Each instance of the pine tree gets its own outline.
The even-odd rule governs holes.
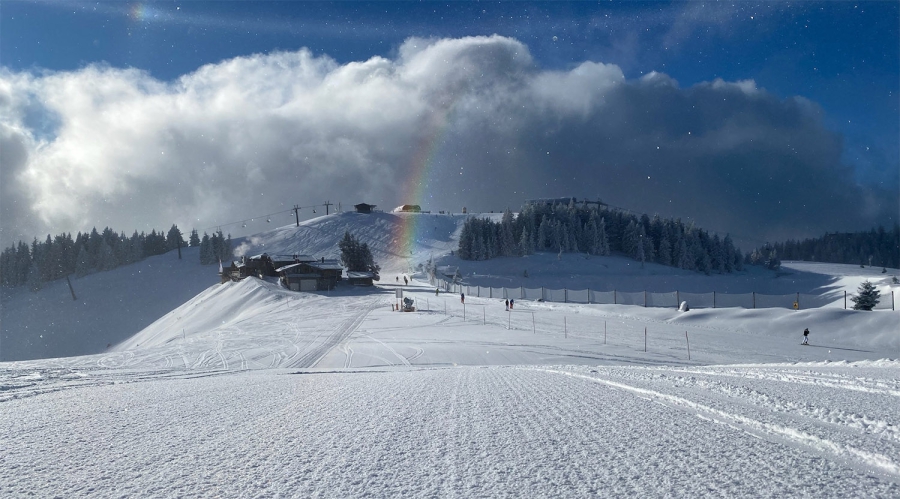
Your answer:
[[[32,292],[36,292],[43,288],[43,284],[41,277],[41,273],[40,264],[37,262],[32,262],[29,272],[27,280],[28,287]]]
[[[549,219],[547,217],[543,217],[538,227],[537,237],[536,244],[536,250],[540,252],[546,250],[548,246],[549,235],[551,230],[549,223]]]
[[[601,218],[598,227],[598,255],[605,256],[609,256],[611,252],[609,241],[606,228],[606,223],[605,218]]]
[[[519,244],[520,251],[522,255],[530,255],[534,253],[534,243],[529,231],[527,227],[525,227],[522,232],[522,235]]]
[[[625,229],[621,242],[622,251],[627,255],[633,258],[637,258],[638,252],[638,240],[639,234],[637,224],[634,219],[630,220]]]
[[[166,239],[167,249],[172,250],[177,248],[186,246],[181,232],[174,223],[167,234]]]
[[[13,287],[16,285],[14,280],[15,274],[15,244],[9,248],[5,249],[0,257],[0,283],[5,287]]]
[[[210,237],[207,233],[205,233],[201,240],[199,255],[201,265],[206,265],[212,263],[214,260],[214,255]]]
[[[89,274],[93,271],[94,267],[91,256],[86,246],[82,245],[80,248],[76,264],[75,274],[79,277],[83,277]]]
[[[200,244],[200,238],[196,229],[192,229],[189,239],[189,243],[190,247],[198,247]]]
[[[96,263],[98,270],[103,271],[114,269],[118,266],[113,250],[107,242],[103,241],[100,247],[100,252]]]
[[[856,296],[852,296],[850,300],[854,302],[853,310],[861,310],[870,311],[880,302],[880,292],[873,283],[867,280],[860,284]]]
[[[375,261],[367,243],[362,243],[347,231],[339,243],[339,248],[341,252],[341,261],[348,271],[359,271],[370,272],[374,274],[376,281],[381,268]]]
[[[513,217],[511,212],[508,207],[503,215],[500,227],[500,256],[510,257],[517,255],[516,244],[513,228]]]

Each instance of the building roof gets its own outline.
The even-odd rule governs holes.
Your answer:
[[[274,270],[277,272],[280,272],[296,267],[300,265],[300,263],[294,263],[284,266],[280,267]]]
[[[374,274],[370,272],[352,271],[347,272],[348,279],[357,279],[370,278],[374,278]]]
[[[308,262],[317,260],[316,258],[309,255],[303,254],[296,254],[290,255],[283,254],[277,255],[272,260],[282,261],[303,262]]]
[[[339,263],[326,261],[325,263],[317,262],[310,262],[306,264],[312,267],[321,270],[343,270],[344,266]]]

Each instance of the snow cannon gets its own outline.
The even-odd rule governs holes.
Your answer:
[[[414,302],[411,298],[407,297],[406,296],[403,300],[403,309],[401,309],[405,312],[413,312],[415,311]]]

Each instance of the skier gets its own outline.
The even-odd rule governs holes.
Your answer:
[[[509,302],[509,309],[512,310],[514,306],[514,299],[510,299]]]
[[[396,276],[395,279],[398,284],[399,282],[399,276]]]
[[[436,293],[435,291],[436,296],[439,296],[439,288],[436,288]]]
[[[803,333],[804,338],[802,344],[803,345],[808,345],[808,340],[809,330],[810,329],[806,328]]]
[[[510,306],[510,302],[507,298],[505,301],[506,312],[507,311],[509,311]]]
[[[408,284],[408,280],[406,276],[404,276],[404,285],[407,285]]]
[[[463,293],[460,294],[461,302],[462,303],[464,304],[464,300],[465,298],[464,293]]]

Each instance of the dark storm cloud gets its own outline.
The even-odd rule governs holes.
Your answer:
[[[569,71],[546,71],[536,67],[526,47],[513,39],[496,36],[437,40],[409,39],[394,60],[381,58],[341,65],[303,50],[237,58],[201,68],[172,83],[161,83],[142,71],[90,66],[78,71],[37,75],[3,74],[1,83],[10,109],[32,98],[55,115],[54,135],[42,139],[15,113],[5,113],[3,172],[3,238],[11,227],[30,227],[39,233],[82,230],[108,225],[120,230],[164,228],[174,222],[183,228],[203,228],[327,199],[348,205],[362,200],[389,207],[409,202],[413,192],[425,192],[427,208],[457,210],[462,206],[488,211],[520,206],[525,198],[571,195],[602,198],[612,204],[646,212],[692,219],[714,231],[729,232],[755,241],[822,234],[826,230],[863,229],[897,214],[897,193],[866,190],[853,182],[853,172],[841,163],[841,138],[823,128],[822,110],[802,97],[779,99],[747,82],[714,81],[683,88],[664,74],[653,73],[639,80],[626,80],[618,66],[588,61]],[[406,186],[423,171],[422,185]]]

